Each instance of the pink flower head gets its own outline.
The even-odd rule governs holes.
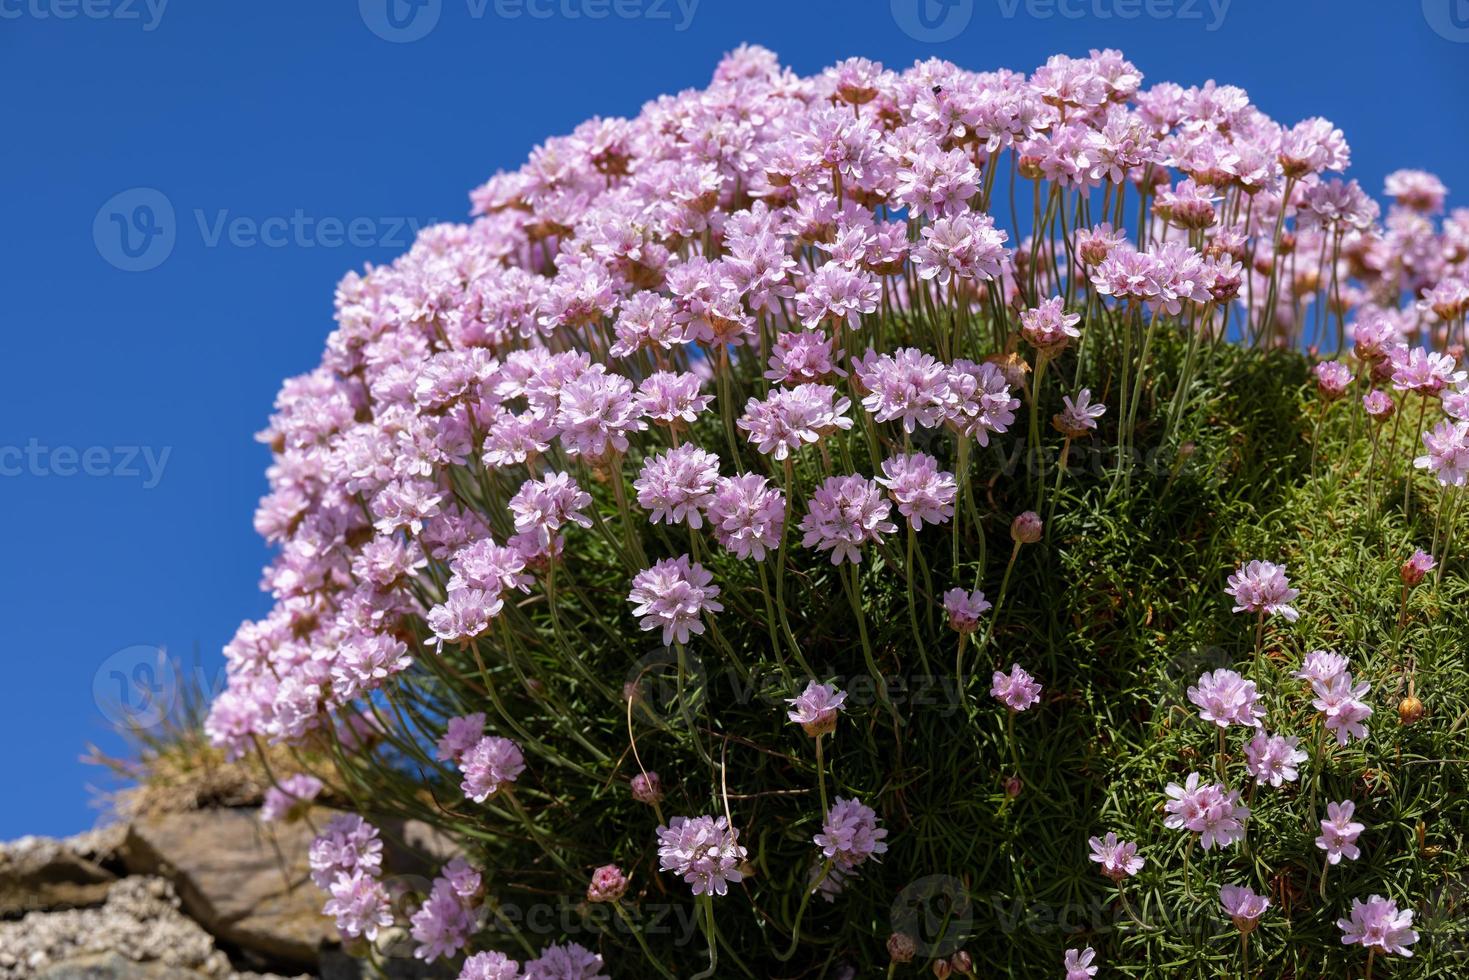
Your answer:
[[[597,868],[594,872],[587,891],[587,900],[594,903],[609,903],[618,901],[628,889],[628,878],[616,865],[610,864]]]
[[[792,389],[774,388],[763,401],[752,397],[737,424],[761,453],[770,455],[777,460],[784,460],[794,451],[840,429],[851,429],[852,421],[845,414],[851,406],[848,399],[839,397],[835,387],[805,382]]]
[[[1235,725],[1259,727],[1266,710],[1257,704],[1256,683],[1244,679],[1238,672],[1221,668],[1200,676],[1197,686],[1188,687],[1188,699],[1198,707],[1201,719],[1223,728]]]
[[[962,213],[951,217],[942,217],[923,227],[920,241],[912,252],[913,263],[920,277],[947,286],[953,278],[974,281],[984,281],[999,277],[1006,252],[1004,244],[1008,239],[1008,232],[995,227],[993,218],[985,214]]]
[[[562,526],[573,523],[587,529],[593,525],[591,519],[583,512],[593,499],[566,473],[548,472],[543,480],[527,480],[508,503],[517,531],[534,535],[544,545],[548,544]]]
[[[466,959],[457,980],[517,980],[520,976],[520,965],[500,952],[487,951],[474,954]]]
[[[328,889],[330,897],[323,906],[323,914],[334,917],[338,931],[345,940],[364,937],[370,941],[375,940],[380,929],[391,926],[393,922],[390,900],[384,885],[373,875],[360,870],[339,874],[331,883]]]
[[[1347,671],[1349,666],[1347,658],[1334,652],[1322,650],[1308,652],[1303,661],[1301,669],[1291,675],[1298,679],[1305,680],[1313,686],[1328,687],[1336,676]]]
[[[866,543],[879,540],[880,535],[896,531],[896,525],[887,520],[891,507],[875,482],[855,474],[828,477],[811,497],[808,512],[799,524],[803,533],[802,546],[830,552],[833,566],[845,560],[854,563],[861,562],[861,547]]]
[[[1065,970],[1064,980],[1090,980],[1098,973],[1098,967],[1094,965],[1095,952],[1093,948],[1089,946],[1079,950],[1074,948],[1066,949],[1063,960],[1063,966]]]
[[[961,587],[947,590],[943,598],[943,605],[951,628],[962,634],[971,634],[978,630],[981,615],[992,608],[992,604],[986,600],[984,593],[979,590],[967,593]]]
[[[700,616],[722,611],[724,607],[715,599],[721,590],[712,584],[712,574],[699,564],[691,562],[687,554],[674,559],[663,559],[634,576],[628,598],[634,606],[633,615],[640,617],[640,626],[644,631],[662,628],[662,642],[666,645],[689,643],[690,634],[702,635],[705,627]]]
[[[1104,838],[1091,837],[1088,842],[1092,852],[1089,856],[1090,860],[1099,864],[1101,873],[1115,882],[1119,882],[1138,873],[1146,861],[1138,856],[1136,844],[1118,839],[1115,833],[1109,831]]]
[[[1298,765],[1308,758],[1308,754],[1299,749],[1299,737],[1293,736],[1269,735],[1262,730],[1256,733],[1245,746],[1247,769],[1258,783],[1279,787],[1283,782],[1294,782],[1298,776]]]
[[[1426,171],[1411,169],[1400,169],[1388,174],[1384,183],[1384,192],[1399,205],[1421,213],[1429,214],[1441,212],[1448,189],[1437,176]]]
[[[800,725],[812,737],[827,734],[835,730],[838,714],[845,702],[846,694],[832,685],[824,685],[813,680],[809,682],[804,692],[786,702],[794,707],[788,714],[789,720]]]
[[[702,527],[702,512],[711,499],[719,465],[718,457],[689,443],[684,444],[646,460],[634,485],[639,505],[651,512],[649,520],[653,523],[686,523],[694,530]]]
[[[1226,593],[1235,599],[1234,612],[1249,612],[1284,616],[1288,622],[1295,622],[1300,614],[1289,604],[1298,596],[1300,591],[1290,587],[1285,567],[1268,561],[1251,560],[1228,577]]]
[[[660,870],[673,872],[692,885],[694,895],[726,895],[729,882],[739,883],[744,877],[738,867],[746,856],[746,849],[738,844],[738,831],[730,827],[725,817],[706,816],[692,817],[673,816],[668,825],[657,829]]]
[[[1078,391],[1074,400],[1069,396],[1063,396],[1063,411],[1052,417],[1052,424],[1054,428],[1068,438],[1075,439],[1085,436],[1088,432],[1096,429],[1098,419],[1107,412],[1104,404],[1091,402],[1091,393],[1089,389],[1083,388]]]
[[[1065,312],[1063,297],[1054,297],[1043,301],[1036,307],[1024,310],[1020,313],[1021,332],[1025,340],[1043,356],[1052,357],[1060,353],[1072,339],[1080,337],[1076,324],[1080,322],[1080,314]]]
[[[1469,422],[1449,420],[1442,420],[1433,429],[1422,434],[1422,440],[1426,450],[1425,454],[1414,459],[1415,468],[1430,470],[1442,486],[1464,486],[1469,479]]]
[[[1321,833],[1315,841],[1317,847],[1327,852],[1326,859],[1331,864],[1338,864],[1342,859],[1355,860],[1361,855],[1356,841],[1365,826],[1352,820],[1355,807],[1351,801],[1327,803],[1327,818],[1320,821]]]
[[[383,846],[378,830],[355,814],[338,814],[329,821],[320,835],[313,840],[308,852],[308,861],[313,882],[320,888],[327,890],[339,875],[361,873],[375,878],[381,870]]]
[[[291,821],[298,819],[308,811],[312,802],[321,792],[323,785],[319,779],[308,774],[302,773],[287,777],[278,785],[273,785],[267,789],[259,817],[262,822]]]
[[[1350,738],[1366,739],[1367,729],[1363,722],[1373,714],[1373,709],[1362,700],[1371,686],[1366,681],[1354,686],[1350,672],[1344,671],[1325,684],[1319,683],[1312,684],[1316,697],[1312,703],[1316,708],[1324,713],[1326,728],[1334,733],[1340,745],[1346,745]]]
[[[1004,433],[1014,421],[1014,411],[1020,404],[1019,398],[1012,398],[1010,384],[1002,370],[990,362],[978,364],[963,359],[954,361],[948,368],[947,382],[950,394],[944,421],[947,426],[963,435],[974,439],[981,447],[989,445],[989,435]]]
[[[1202,847],[1207,851],[1216,846],[1229,846],[1244,837],[1244,822],[1250,815],[1249,807],[1240,802],[1238,791],[1226,790],[1221,784],[1201,783],[1200,773],[1194,772],[1189,774],[1184,785],[1169,783],[1166,788],[1168,800],[1165,804],[1165,827],[1184,830],[1199,834]]]
[[[496,736],[487,736],[480,739],[461,759],[459,767],[463,775],[461,789],[466,797],[476,802],[482,802],[508,784],[513,783],[526,768],[520,747],[512,740]]]
[[[1237,929],[1242,933],[1249,933],[1255,929],[1259,919],[1271,904],[1267,897],[1255,893],[1248,887],[1225,884],[1220,889],[1220,899],[1225,913],[1229,915]]]
[[[913,432],[915,427],[934,428],[941,424],[947,415],[952,397],[948,382],[948,367],[932,356],[913,348],[902,348],[889,355],[869,350],[854,367],[857,383],[867,392],[861,403],[878,422],[900,421],[905,432]]]
[[[1327,361],[1316,365],[1314,371],[1316,378],[1318,391],[1323,400],[1330,402],[1342,398],[1354,378],[1347,366],[1341,362]]]
[[[1411,928],[1414,913],[1409,910],[1399,910],[1395,902],[1374,894],[1365,901],[1353,898],[1349,918],[1338,919],[1337,925],[1342,931],[1342,943],[1346,945],[1357,944],[1386,953],[1412,957],[1409,947],[1418,940],[1418,933]]]
[[[715,481],[713,493],[707,504],[707,512],[716,540],[739,557],[764,561],[767,552],[778,549],[785,518],[785,496],[782,491],[769,487],[767,479],[756,474],[743,474],[735,477],[721,477]]]
[[[1386,392],[1375,388],[1362,397],[1363,409],[1371,419],[1378,422],[1383,422],[1390,418],[1396,411],[1396,405],[1391,396]]]
[[[471,902],[479,889],[479,876],[460,859],[454,874],[437,878],[433,883],[429,897],[411,919],[411,934],[418,944],[414,952],[416,958],[428,961],[455,955],[466,945],[476,925]]]
[[[605,965],[602,957],[577,943],[571,942],[564,945],[550,944],[542,950],[540,956],[526,963],[520,980],[610,980],[609,975],[603,972]]]
[[[1011,539],[1018,544],[1032,544],[1041,540],[1043,529],[1043,523],[1040,517],[1033,511],[1025,511],[1015,517],[1011,525]]]
[[[1429,351],[1424,348],[1399,345],[1388,351],[1392,367],[1392,381],[1394,389],[1415,392],[1426,395],[1436,395],[1452,382],[1457,380],[1454,371],[1456,365],[1454,358],[1442,353]]]
[[[629,448],[628,434],[646,429],[631,382],[620,375],[608,372],[602,365],[595,365],[561,388],[556,419],[561,442],[568,455],[579,455],[598,461],[613,451],[624,452]]]
[[[953,515],[958,486],[953,473],[938,470],[938,460],[924,453],[912,453],[891,458],[882,463],[883,476],[877,477],[876,482],[888,489],[898,508],[899,513],[906,518],[914,530],[921,530],[924,522],[937,525],[947,522]]]
[[[1028,673],[1017,665],[1013,663],[1009,675],[999,671],[993,672],[991,695],[1004,703],[1009,710],[1016,712],[1024,711],[1039,702],[1042,686]]]
[[[445,735],[438,740],[436,758],[442,761],[451,761],[457,765],[464,755],[480,741],[484,734],[486,715],[480,711],[466,716],[450,718],[447,722]]]
[[[660,425],[668,426],[693,424],[714,399],[709,395],[702,394],[703,380],[698,374],[659,371],[647,377],[638,388],[637,407],[642,416]]]
[[[789,387],[803,383],[821,383],[833,376],[845,377],[846,372],[839,367],[841,352],[833,352],[834,340],[821,331],[784,332],[778,336],[769,359],[769,369],[764,376],[770,380]]]
[[[1436,566],[1436,560],[1429,554],[1418,548],[1401,566],[1400,575],[1402,582],[1410,587],[1419,584]]]
[[[869,807],[857,800],[837,797],[825,817],[822,832],[814,836],[814,841],[821,849],[823,856],[845,871],[853,870],[869,859],[888,851],[884,839],[888,833],[886,829],[879,827],[876,813]]]
[[[660,801],[663,796],[660,775],[655,771],[650,770],[645,773],[640,772],[631,779],[631,793],[634,799],[644,804],[651,805]]]

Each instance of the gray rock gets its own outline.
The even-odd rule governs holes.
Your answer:
[[[34,837],[26,837],[0,846],[0,917],[8,917],[43,910],[94,906],[103,903],[116,876],[85,855],[96,852],[89,839],[56,840]]]

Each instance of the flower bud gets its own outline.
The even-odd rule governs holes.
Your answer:
[[[951,956],[949,962],[951,969],[955,972],[967,976],[972,975],[973,969],[973,964],[971,956],[965,950],[960,950]]]
[[[1436,560],[1429,554],[1421,550],[1416,550],[1411,557],[1401,565],[1400,573],[1401,579],[1404,584],[1410,587],[1418,585],[1428,573],[1436,567]]]
[[[644,773],[640,773],[632,778],[631,785],[632,796],[635,800],[648,805],[653,805],[661,801],[663,796],[660,777],[657,772],[651,770]]]
[[[1410,693],[1398,703],[1398,711],[1400,723],[1404,725],[1411,725],[1421,720],[1425,712],[1424,706],[1420,699]]]
[[[937,980],[945,980],[951,975],[952,971],[948,961],[944,959],[936,959],[932,965],[932,971]]]
[[[1012,775],[1006,778],[1004,785],[1004,789],[1006,796],[1013,799],[1019,796],[1023,789],[1023,781],[1017,776]]]
[[[1014,518],[1011,528],[1012,539],[1019,544],[1032,544],[1038,542],[1042,537],[1043,523],[1040,517],[1033,511],[1026,511]]]
[[[587,900],[594,903],[609,903],[618,901],[627,890],[628,880],[622,871],[615,865],[610,864],[596,869],[587,890]]]
[[[893,963],[907,963],[912,960],[916,952],[916,943],[914,939],[906,934],[899,932],[893,932],[887,940],[887,951]]]

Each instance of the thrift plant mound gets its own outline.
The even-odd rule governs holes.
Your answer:
[[[465,978],[980,976],[1459,976],[1469,969],[1469,724],[1463,489],[1469,470],[1469,382],[1459,369],[1469,298],[1469,210],[1441,217],[1445,188],[1423,171],[1389,176],[1387,214],[1351,179],[1346,138],[1323,118],[1278,125],[1233,86],[1151,84],[1117,51],[1053,58],[1030,75],[926,61],[899,72],[856,58],[804,79],[756,47],[722,61],[709,88],[653,100],[636,119],[593,119],[472,193],[473,222],[432,228],[396,263],[345,277],[321,367],[286,383],[264,438],[275,455],[256,527],[280,551],[264,576],[275,609],[239,630],[207,730],[236,756],[288,745],[300,771],[279,771],[268,818],[316,820],[313,877],[345,940],[364,957],[415,956]],[[440,827],[462,851],[429,882],[384,873],[381,829],[403,816]],[[350,816],[311,810],[319,792],[355,803]]]

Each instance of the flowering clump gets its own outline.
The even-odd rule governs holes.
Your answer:
[[[631,118],[595,118],[540,145],[470,193],[471,217],[420,231],[396,260],[347,274],[318,366],[282,386],[261,439],[270,469],[254,526],[275,551],[261,578],[271,609],[240,627],[224,651],[228,683],[214,698],[204,730],[220,753],[251,767],[257,758],[296,760],[262,795],[261,817],[322,827],[309,850],[323,905],[356,956],[402,947],[469,980],[608,976],[879,976],[889,965],[974,976],[985,956],[961,948],[979,920],[968,900],[1002,892],[1024,906],[1091,863],[1121,909],[1146,878],[1146,912],[1214,895],[1239,929],[1239,975],[1371,973],[1371,956],[1406,955],[1414,939],[1408,912],[1469,866],[1469,851],[1428,814],[1385,804],[1395,787],[1452,804],[1463,755],[1454,639],[1469,634],[1463,546],[1469,493],[1469,210],[1452,208],[1433,174],[1399,170],[1380,200],[1347,173],[1350,146],[1320,117],[1273,121],[1242,88],[1150,79],[1120,51],[972,71],[933,57],[891,69],[865,58],[803,77],[757,46],[724,57],[708,84],[650,100]],[[1055,933],[1008,944],[1007,968],[1086,980],[1113,963],[1116,974],[1162,980],[1178,963],[1218,962],[1211,930],[1100,930],[1096,947],[1067,950]],[[1223,656],[1189,687],[1187,706],[1167,705],[1151,682],[1173,645],[1215,642]],[[408,885],[389,847],[412,846],[409,821],[427,823],[459,855],[430,883]],[[564,908],[556,937],[501,920],[531,897]],[[1371,728],[1373,691],[1387,693],[1405,727]],[[1304,869],[1299,832],[1320,824],[1318,867]],[[1127,838],[1074,836],[1077,826],[1115,826]],[[1225,622],[1248,615],[1254,653]],[[1333,927],[1370,962],[1346,964]]]

